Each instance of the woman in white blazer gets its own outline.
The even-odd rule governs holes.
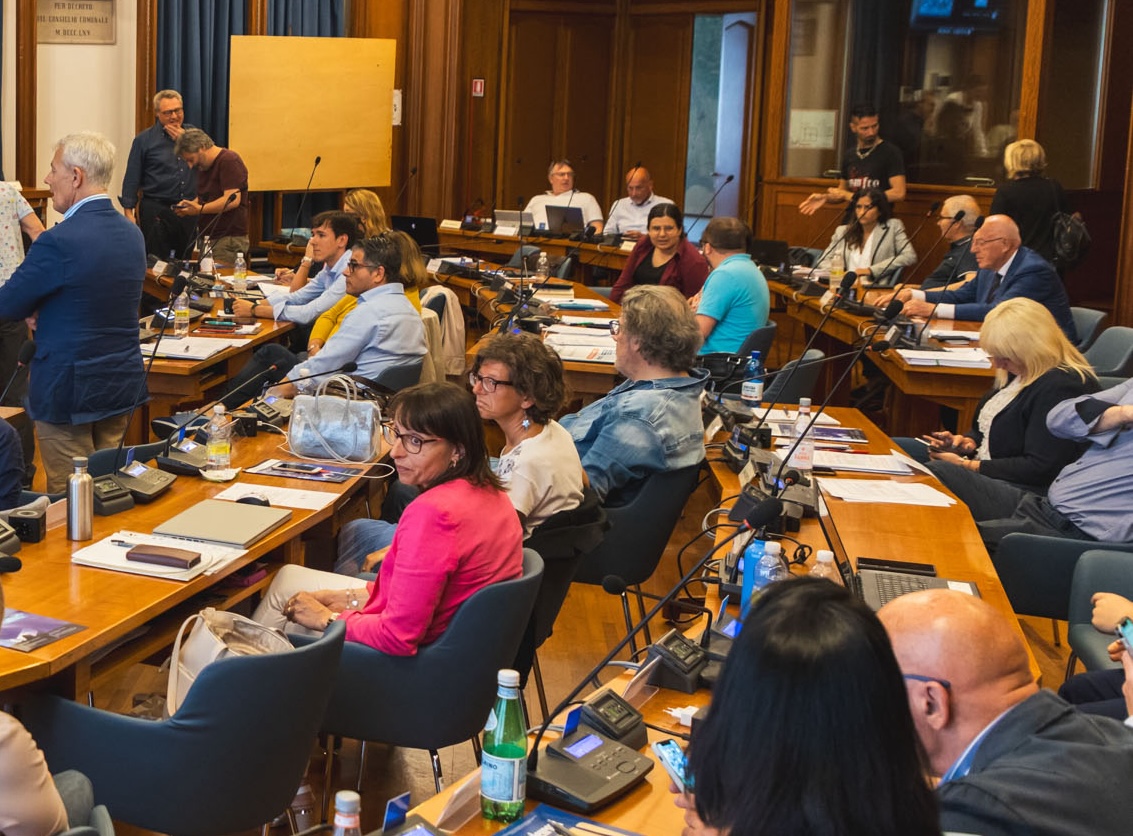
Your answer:
[[[818,268],[829,270],[837,256],[841,257],[845,270],[855,272],[864,287],[886,287],[893,286],[898,269],[915,264],[917,256],[908,238],[902,221],[891,217],[891,207],[882,190],[870,188],[858,191],[851,202],[853,220],[848,224],[838,226],[829,245],[818,263]]]

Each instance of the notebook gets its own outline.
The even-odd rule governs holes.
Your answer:
[[[901,595],[925,589],[951,589],[979,597],[978,587],[973,583],[946,579],[928,575],[891,570],[862,569],[855,574],[832,517],[829,513],[825,497],[820,488],[818,499],[818,513],[820,524],[844,583],[855,595],[874,611],[878,610],[887,602]]]
[[[583,231],[585,227],[581,206],[568,206],[546,205],[547,232],[554,235],[568,235]]]
[[[242,548],[246,548],[290,519],[293,512],[289,509],[211,499],[200,502],[154,528],[154,533],[189,540],[216,543]]]

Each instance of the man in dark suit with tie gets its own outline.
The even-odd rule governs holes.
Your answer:
[[[1078,339],[1065,290],[1055,269],[1035,251],[1021,246],[1020,233],[1014,221],[1006,215],[991,215],[972,236],[971,248],[980,268],[975,278],[955,290],[943,291],[924,291],[908,288],[901,290],[896,296],[904,302],[903,313],[910,316],[935,316],[940,318],[981,321],[996,304],[1010,298],[1027,297],[1047,307],[1071,342],[1076,344]],[[889,302],[887,297],[878,304]]]
[[[35,319],[36,352],[31,362],[27,405],[35,426],[50,493],[64,491],[73,458],[119,444],[131,407],[146,396],[138,326],[138,310],[146,268],[144,240],[140,229],[116,211],[107,193],[115,158],[115,146],[100,133],[84,132],[63,137],[56,145],[45,183],[50,188],[54,210],[63,214],[63,220],[39,236],[22,263],[0,290],[0,319]]]

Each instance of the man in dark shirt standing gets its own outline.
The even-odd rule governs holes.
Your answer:
[[[809,196],[798,207],[804,215],[812,215],[821,207],[829,203],[837,204],[848,201],[861,189],[876,188],[883,190],[891,206],[906,197],[906,179],[903,155],[897,145],[883,141],[879,135],[879,118],[877,108],[869,104],[858,104],[852,108],[849,126],[856,139],[855,145],[847,151],[843,159],[839,185]]]
[[[175,142],[189,126],[184,126],[184,110],[182,97],[176,90],[160,90],[154,97],[155,124],[135,137],[130,150],[119,200],[127,218],[139,224],[145,238],[147,252],[166,258],[171,250],[182,258],[191,244],[195,219],[190,217],[179,217],[171,208],[179,202],[197,196],[196,174],[174,151]]]
[[[219,262],[233,264],[238,253],[247,254],[249,248],[248,227],[248,174],[246,166],[235,151],[217,146],[205,132],[198,129],[189,129],[184,132],[175,144],[175,153],[198,173],[197,198],[182,201],[172,208],[180,217],[193,217],[202,230],[215,221],[210,233],[213,257]]]

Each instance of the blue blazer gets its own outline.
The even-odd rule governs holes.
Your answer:
[[[993,299],[988,298],[996,275],[993,270],[980,269],[975,279],[952,291],[925,291],[925,300],[934,304],[938,302],[955,304],[955,319],[982,321],[995,304],[1013,297],[1028,297],[1047,307],[1072,344],[1077,344],[1078,338],[1065,289],[1055,269],[1036,252],[1025,247],[1020,247],[1007,273],[996,291]]]
[[[82,205],[73,216],[41,234],[9,280],[0,289],[0,319],[21,319],[38,312],[35,354],[29,369],[28,410],[33,420],[63,424],[82,424],[121,414],[146,397],[139,340],[138,311],[147,264],[143,236],[138,227],[116,211],[108,198]]]

